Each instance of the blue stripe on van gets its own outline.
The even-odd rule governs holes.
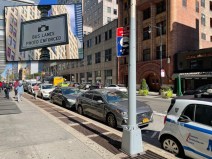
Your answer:
[[[212,159],[212,157],[197,151],[189,147],[185,146],[183,146],[183,150],[184,149],[188,151],[191,151],[192,152],[199,155],[208,159]]]
[[[210,130],[202,128],[188,124],[184,123],[186,124],[180,125],[186,127],[187,128],[202,132],[207,134],[212,135],[212,130]],[[176,123],[174,120],[167,118],[166,120],[167,122]]]

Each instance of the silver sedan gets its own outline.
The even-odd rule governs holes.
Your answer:
[[[105,89],[95,89],[97,90],[93,90],[82,93],[81,95],[77,97],[76,102],[76,110],[77,110],[79,114],[84,114],[103,121],[107,123],[109,126],[122,128],[122,126],[127,125],[128,117],[128,94],[117,90]],[[137,122],[138,126],[143,126],[141,127],[147,126],[153,120],[152,116],[153,112],[149,105],[139,101],[137,101]]]

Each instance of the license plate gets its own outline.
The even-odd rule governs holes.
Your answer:
[[[150,121],[149,120],[148,118],[144,118],[142,121],[142,123],[146,123]]]

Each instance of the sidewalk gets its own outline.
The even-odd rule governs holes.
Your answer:
[[[0,121],[1,125],[0,130],[0,159],[26,159],[30,158],[37,159],[100,159],[104,158],[107,159],[130,158],[119,150],[122,132],[108,127],[98,122],[73,112],[54,105],[48,102],[39,99],[35,100],[29,94],[25,94],[22,102],[19,103],[11,101],[16,104],[21,111],[19,114],[0,115]],[[144,149],[147,155],[147,156],[152,154],[161,158],[169,158],[167,159],[175,158],[174,156],[156,147],[144,142]]]

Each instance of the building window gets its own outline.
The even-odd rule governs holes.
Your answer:
[[[87,48],[90,48],[92,45],[92,39],[88,39],[90,40],[87,40]]]
[[[200,1],[196,0],[196,12],[200,13],[199,12],[199,2]]]
[[[201,24],[205,26],[205,15],[203,14],[201,14]]]
[[[109,33],[109,39],[113,38],[112,37],[112,30],[110,28]]]
[[[212,12],[212,1],[210,1],[210,9]]]
[[[16,42],[13,38],[13,44],[12,45],[15,50],[16,47]]]
[[[201,70],[203,65],[203,61],[201,60],[191,60],[190,63],[190,69],[199,70]]]
[[[13,37],[9,36],[8,41],[8,45],[12,45],[12,38]]]
[[[106,30],[105,35],[105,40],[108,40],[108,32]]]
[[[206,34],[205,33],[201,33],[201,39],[206,40]]]
[[[205,0],[201,0],[201,6],[204,7],[205,7]]]
[[[162,35],[166,34],[166,21],[162,21],[162,22],[157,23],[156,26],[159,27],[161,26],[162,28]],[[160,29],[157,28],[156,31],[156,36],[160,36]]]
[[[166,45],[162,45],[162,58],[166,58]],[[160,59],[160,46],[157,46],[156,49],[156,59]]]
[[[100,37],[98,39],[100,44],[101,42],[101,34],[97,37]]]
[[[143,40],[147,40],[150,39],[151,35],[149,32],[149,27],[145,27],[147,28],[143,28]]]
[[[182,0],[182,5],[185,7],[187,7],[187,0]]]
[[[117,9],[114,9],[114,13],[113,11],[114,15],[117,15]]]
[[[107,7],[107,13],[111,13],[111,7]]]
[[[107,23],[111,22],[111,18],[109,17],[107,17]]]
[[[95,77],[101,77],[101,71],[95,71]]]
[[[143,13],[143,20],[145,20],[149,18],[150,18],[151,14],[151,12],[150,8],[148,8],[144,10]]]
[[[112,70],[105,70],[105,77],[109,77],[107,76],[111,77],[112,75]]]
[[[101,53],[99,52],[97,53],[95,53],[95,63],[100,63],[101,61]]]
[[[92,63],[92,55],[88,55],[87,58],[87,65],[91,65]]]
[[[16,37],[17,31],[14,27],[13,30],[13,36]]]
[[[112,59],[112,49],[109,49],[105,50],[105,62],[111,61]]]
[[[7,56],[10,57],[11,54],[11,50],[8,46],[7,52]]]
[[[150,59],[150,49],[144,49],[143,52],[143,61],[149,61]]]
[[[156,8],[156,14],[159,14],[165,11],[166,11],[166,5],[165,0],[164,0],[159,3],[157,3]]]
[[[98,38],[97,40],[98,37],[96,35],[95,40],[95,44],[98,44]]]
[[[210,18],[210,26],[212,29],[212,18]]]

